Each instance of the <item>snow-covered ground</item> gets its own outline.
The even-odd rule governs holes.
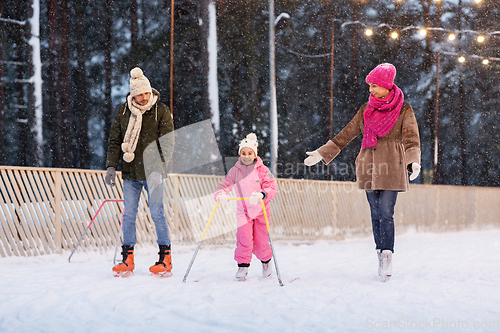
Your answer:
[[[136,274],[128,278],[114,278],[111,273],[113,251],[104,254],[77,252],[68,264],[68,254],[23,258],[18,257],[0,258],[0,332],[272,332],[315,332],[426,331],[449,332],[461,331],[500,332],[500,229],[435,234],[410,232],[397,237],[392,279],[384,284],[377,276],[377,260],[371,237],[336,242],[324,241],[299,245],[275,242],[275,249],[284,286],[280,288],[275,273],[268,279],[261,278],[261,264],[254,258],[246,282],[235,282],[236,265],[233,259],[233,249],[202,246],[186,283],[181,282],[193,254],[195,246],[173,246],[174,277],[162,279],[148,276],[148,268],[157,258],[155,247],[136,247]]]

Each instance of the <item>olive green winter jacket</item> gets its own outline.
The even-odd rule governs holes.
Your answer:
[[[142,116],[142,126],[135,152],[135,157],[129,164],[122,159],[123,154],[121,147],[128,125],[131,112],[126,102],[118,106],[109,136],[106,168],[111,167],[118,169],[121,160],[122,179],[126,180],[132,180],[139,181],[146,180],[151,172],[156,171],[162,173],[163,177],[166,177],[166,166],[169,162],[172,155],[174,143],[174,128],[171,114],[167,106],[160,101],[160,95],[154,88],[152,93],[158,96],[157,102],[147,111]]]

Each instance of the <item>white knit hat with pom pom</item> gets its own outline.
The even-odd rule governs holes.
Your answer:
[[[256,134],[252,133],[251,133],[247,135],[247,137],[240,141],[239,147],[238,154],[239,155],[242,149],[242,148],[247,147],[251,148],[254,152],[257,157],[258,153],[257,155],[257,150],[258,144]]]
[[[138,67],[134,67],[130,72],[131,77],[130,80],[130,94],[132,97],[143,93],[148,93],[146,92],[152,93],[152,89],[149,80],[144,76],[143,71]]]

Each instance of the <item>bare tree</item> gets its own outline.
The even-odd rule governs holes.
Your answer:
[[[58,86],[59,84],[60,102],[60,144],[60,166],[66,168],[75,166],[72,164],[71,137],[70,128],[70,119],[69,115],[70,111],[69,98],[70,100],[69,91],[69,36],[67,6],[67,0],[60,0],[60,32],[61,46],[59,58],[60,68]]]
[[[60,145],[60,141],[65,139],[60,136],[61,115],[60,114],[60,98],[58,81],[59,75],[59,56],[60,52],[59,37],[58,8],[58,0],[46,0],[48,23],[48,37],[49,55],[48,78],[49,109],[48,122],[51,129],[51,136],[49,146],[49,150],[51,155],[52,165],[56,167],[61,165]]]
[[[28,87],[28,107],[30,111],[29,123],[31,132],[34,137],[32,153],[33,155],[33,165],[40,166],[44,165],[43,156],[43,148],[44,144],[43,135],[43,112],[42,89],[42,66],[40,40],[40,0],[30,0],[29,13],[30,18],[27,22],[26,29],[27,39],[29,44],[28,51],[30,60],[30,83]]]
[[[137,47],[138,37],[138,15],[137,11],[138,7],[137,0],[130,0],[130,21],[131,27],[130,25],[132,50],[133,50]]]
[[[26,119],[25,123],[26,127],[25,133],[26,139],[25,152],[23,153],[26,165],[27,166],[33,166],[38,165],[37,151],[36,142],[33,138],[34,131],[31,129],[35,128],[35,101],[33,80],[28,80],[27,84],[25,84],[26,92],[26,104],[25,115]],[[33,48],[31,43],[25,43],[25,51],[24,60],[26,64],[26,71],[25,75],[34,78],[34,61]],[[32,33],[31,20],[26,20],[25,29],[26,40],[31,40],[30,36]],[[33,0],[28,0],[25,11],[28,18],[33,16]]]
[[[75,70],[75,83],[76,87],[75,105],[76,107],[74,132],[76,135],[77,139],[74,146],[75,155],[77,162],[75,166],[86,169],[90,167],[89,152],[88,127],[88,102],[87,104],[88,93],[86,81],[86,67],[85,63],[86,57],[84,38],[76,38],[77,67]],[[76,36],[84,36],[84,21],[86,17],[81,1],[76,1],[74,1],[75,11],[75,23],[74,30]]]
[[[201,0],[200,5],[200,16],[202,24],[200,26],[200,36],[202,67],[203,77],[208,79],[202,83],[203,90],[202,93],[202,100],[201,104],[205,115],[205,119],[210,119],[210,108],[208,96],[209,92],[208,91],[209,87],[208,76],[209,61],[208,50],[209,26],[209,20],[208,7],[211,1],[209,0]]]
[[[26,82],[24,78],[25,72],[25,68],[22,66],[17,66],[16,70],[17,74],[16,86],[17,98],[17,105],[18,115],[17,120],[19,145],[18,154],[18,163],[22,166],[28,166],[28,124],[27,107],[25,99],[24,86]],[[16,35],[16,61],[20,64],[25,62],[25,43],[23,42],[24,38],[24,30],[18,29]],[[18,2],[16,4],[16,13],[20,21],[24,20],[25,12],[25,7],[24,3]]]
[[[358,91],[359,85],[357,82],[359,74],[358,61],[358,26],[359,25],[355,24],[350,27],[351,33],[351,57],[350,76],[350,80],[353,84],[353,88],[351,91],[350,102],[352,103],[356,102],[357,98]],[[359,0],[352,0],[352,8],[351,21],[355,22],[359,20],[359,6],[360,8]]]
[[[3,27],[0,31],[0,164],[4,166],[7,162],[7,155],[5,137],[5,98],[4,81],[5,83],[4,74],[3,51]],[[4,2],[0,1],[0,17],[2,17],[4,9],[3,3]]]
[[[104,119],[105,121],[105,135],[104,137],[106,141],[109,136],[109,133],[111,126],[113,114],[113,110],[111,94],[112,76],[112,65],[111,52],[112,48],[111,39],[112,35],[111,30],[111,6],[112,0],[105,0],[104,21],[105,47],[105,109]],[[107,153],[107,141],[104,145],[105,149],[105,153]]]

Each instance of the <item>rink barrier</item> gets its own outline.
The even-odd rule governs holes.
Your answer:
[[[72,251],[104,200],[109,199],[123,199],[121,172],[117,172],[116,187],[106,186],[104,182],[105,171],[93,170],[14,167],[0,165],[0,256],[31,256]],[[278,179],[278,193],[271,203],[270,225],[273,231],[273,240],[280,241],[303,242],[319,240],[338,240],[371,234],[370,214],[365,192],[358,190],[353,182]],[[397,234],[410,230],[433,232],[444,232],[475,228],[500,227],[500,188],[421,185],[411,185],[409,192],[399,194],[395,212],[395,224]],[[223,176],[172,174],[164,181],[164,205],[173,244],[196,244],[203,232],[214,205],[213,193]],[[104,205],[81,242],[78,251],[106,251],[115,247],[123,205],[117,202]],[[236,237],[236,205],[234,202],[218,208],[204,242],[215,245],[234,244]],[[136,224],[138,246],[147,244],[156,245],[156,232],[148,209],[147,194],[142,191]]]

